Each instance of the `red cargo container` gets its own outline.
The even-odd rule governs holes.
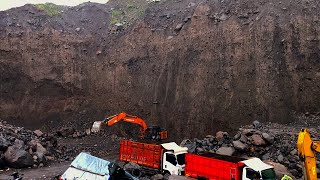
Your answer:
[[[244,159],[230,156],[226,156],[210,153],[204,153],[199,155],[195,154],[186,154],[186,161],[185,172],[186,176],[192,177],[195,178],[202,178],[212,180],[228,180],[232,179],[237,180],[241,180],[242,176],[242,170],[244,166],[244,163],[240,162],[241,161],[246,160]]]
[[[133,162],[143,166],[156,169],[160,169],[161,167],[161,162],[163,147],[160,145],[137,142],[126,140],[122,140],[120,143],[120,160],[122,161],[129,162]]]

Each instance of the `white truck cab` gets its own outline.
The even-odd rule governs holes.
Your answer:
[[[247,160],[241,161],[241,162],[245,164],[245,165],[244,169],[243,167],[242,180],[257,180],[255,179],[262,180],[276,180],[276,175],[273,166],[267,164],[263,162],[258,158],[252,158]]]
[[[168,173],[171,175],[184,175],[185,167],[185,155],[188,151],[188,148],[178,146],[176,143],[173,142],[169,143],[165,143],[160,145],[167,151],[163,153],[162,162],[162,171],[164,174]]]

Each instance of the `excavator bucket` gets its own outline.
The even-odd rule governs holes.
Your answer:
[[[93,124],[92,129],[91,127],[91,132],[96,133],[100,131],[102,127],[102,124],[105,122],[101,121],[95,121]]]

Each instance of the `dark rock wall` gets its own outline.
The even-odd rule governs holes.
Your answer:
[[[166,1],[150,6],[146,11],[143,18],[119,34],[112,34],[108,28],[100,24],[108,24],[110,13],[92,5],[82,6],[86,10],[78,11],[70,9],[58,17],[49,17],[39,25],[7,25],[8,18],[16,11],[0,12],[2,17],[0,44],[1,95],[0,110],[1,118],[22,122],[31,126],[41,126],[46,122],[77,122],[88,125],[97,119],[123,111],[139,116],[145,119],[149,125],[157,124],[169,129],[171,135],[177,138],[209,134],[218,129],[234,129],[241,125],[249,123],[254,120],[286,123],[294,121],[293,112],[319,113],[320,109],[320,55],[319,34],[320,28],[319,3],[315,1],[249,1],[200,2],[194,3],[188,0],[180,2]],[[70,25],[70,17],[75,20],[88,15],[87,22]],[[92,8],[98,8],[96,16],[91,15]],[[179,23],[183,23],[182,30],[174,30]],[[42,19],[32,13],[29,18]],[[27,11],[36,11],[31,7],[27,7]],[[89,14],[80,17],[79,13]],[[75,31],[78,26],[81,30]]]

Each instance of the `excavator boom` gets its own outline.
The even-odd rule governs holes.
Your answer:
[[[111,126],[120,121],[122,121],[137,124],[140,126],[140,135],[143,139],[144,135],[144,134],[147,128],[145,121],[138,117],[124,113],[125,112],[123,112],[116,115],[106,118],[105,118],[104,122],[107,123],[107,126]]]
[[[316,163],[316,159],[315,152],[320,152],[320,141],[313,141],[311,138],[309,131],[306,129],[302,129],[299,134],[297,143],[298,151],[299,158],[303,161],[304,167],[304,179],[307,180],[317,180]]]

